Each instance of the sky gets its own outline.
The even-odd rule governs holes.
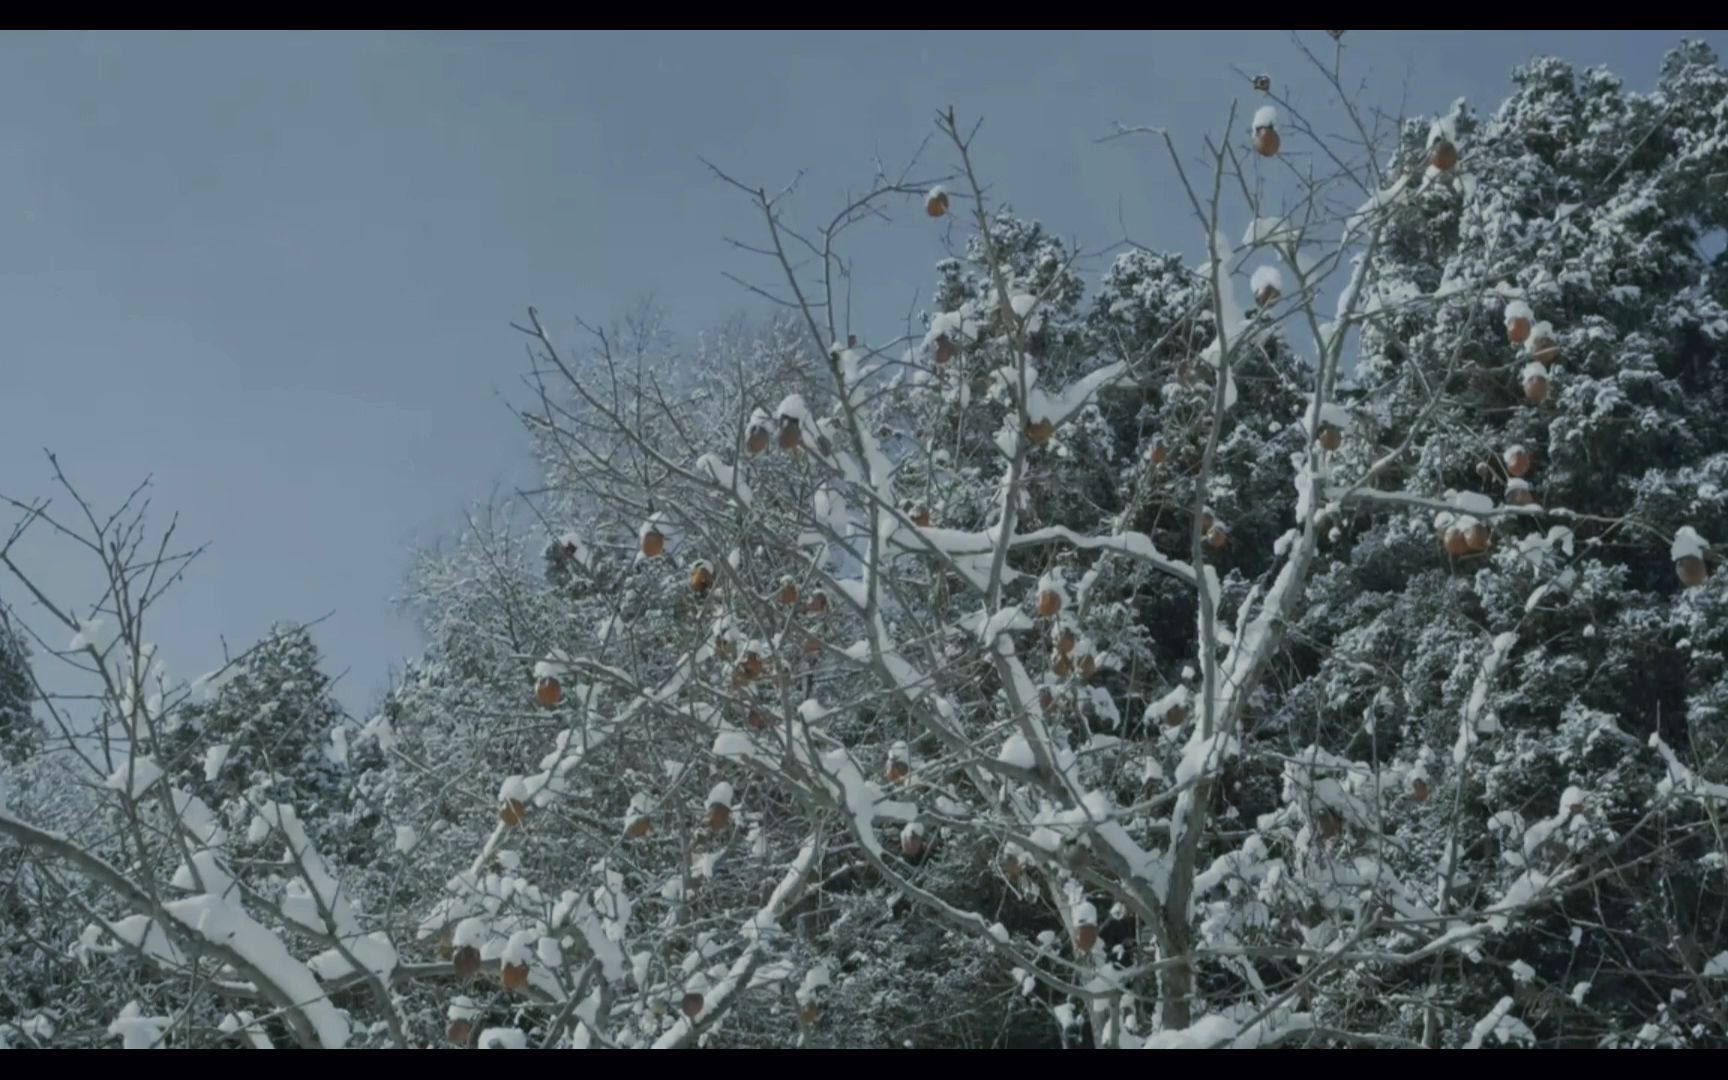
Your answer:
[[[1222,126],[1232,100],[1255,104],[1238,70],[1267,73],[1316,111],[1327,103],[1286,31],[1051,33],[734,32],[720,33],[10,33],[0,36],[0,443],[0,495],[54,495],[44,447],[100,507],[152,477],[153,521],[210,548],[157,610],[150,631],[174,673],[195,676],[283,621],[311,621],[344,705],[363,718],[421,642],[412,617],[397,606],[413,552],[450,540],[471,502],[533,481],[510,405],[526,403],[524,341],[508,324],[533,304],[560,334],[578,317],[606,323],[652,295],[684,341],[735,314],[768,312],[725,273],[767,283],[769,270],[728,242],[759,236],[750,205],[702,162],[775,190],[802,174],[790,214],[806,223],[823,219],[869,179],[877,158],[897,169],[920,147],[939,107],[984,120],[974,154],[996,197],[1094,253],[1124,240],[1193,253],[1201,244],[1161,150],[1149,141],[1098,142],[1116,123],[1165,125],[1188,147]],[[1387,107],[1440,113],[1460,96],[1488,111],[1506,94],[1511,66],[1539,52],[1611,67],[1635,90],[1651,86],[1666,48],[1688,35],[1728,52],[1725,32],[1346,32],[1346,64]],[[927,298],[945,235],[908,204],[854,245],[853,329],[866,341],[892,339]],[[90,557],[40,537],[23,542],[14,557],[83,611],[96,596]],[[38,627],[44,620],[15,582],[0,578],[0,596]],[[936,151],[919,176],[945,172],[953,157]],[[1320,31],[1299,32],[1313,48],[1333,48]]]

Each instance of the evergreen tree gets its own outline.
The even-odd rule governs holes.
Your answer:
[[[291,804],[308,827],[317,850],[337,864],[368,865],[379,823],[378,810],[359,794],[362,778],[383,764],[377,743],[360,739],[360,729],[349,720],[330,692],[331,680],[322,670],[319,651],[307,628],[287,623],[276,627],[214,680],[202,700],[188,701],[165,727],[161,757],[176,785],[204,800],[241,829],[262,801]]]
[[[29,668],[30,656],[28,645],[20,631],[14,627],[4,607],[0,604],[0,762],[18,763],[38,752],[42,745],[44,733],[40,720],[34,716],[33,705],[35,693]]]
[[[1422,772],[1422,793],[1393,810],[1408,873],[1441,871],[1458,894],[1505,886],[1530,869],[1555,870],[1569,852],[1586,854],[1585,869],[1624,859],[1630,866],[1482,950],[1514,973],[1510,984],[1481,964],[1408,971],[1373,995],[1365,978],[1348,1022],[1396,1026],[1417,1009],[1390,1003],[1439,991],[1466,995],[1446,1041],[1468,1039],[1471,1017],[1489,1013],[1508,986],[1535,1038],[1548,1046],[1708,1042],[1708,1008],[1683,991],[1727,941],[1728,898],[1707,819],[1678,774],[1718,783],[1728,777],[1723,590],[1679,581],[1671,540],[1685,531],[1728,538],[1728,434],[1722,265],[1700,255],[1700,237],[1722,225],[1724,199],[1710,193],[1710,177],[1728,174],[1728,77],[1706,47],[1690,42],[1670,53],[1654,93],[1629,93],[1609,73],[1538,59],[1515,72],[1516,93],[1485,121],[1460,105],[1444,122],[1465,152],[1457,181],[1432,183],[1396,213],[1377,263],[1389,298],[1468,286],[1472,303],[1405,306],[1364,330],[1356,385],[1375,410],[1382,443],[1398,444],[1434,404],[1419,388],[1443,388],[1438,422],[1414,443],[1400,491],[1440,503],[1462,491],[1552,509],[1494,519],[1492,549],[1453,558],[1441,547],[1428,509],[1356,519],[1328,569],[1314,578],[1300,636],[1327,651],[1281,707],[1277,723],[1344,754],[1366,744]],[[1505,660],[1487,690],[1479,743],[1459,757],[1459,714],[1476,693],[1483,656],[1504,643]],[[1394,171],[1419,168],[1431,132],[1409,125]],[[1543,376],[1548,394],[1535,403],[1522,385],[1527,373]],[[1533,828],[1561,806],[1565,826]]]

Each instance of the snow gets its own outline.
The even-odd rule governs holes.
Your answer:
[[[209,846],[218,846],[226,842],[226,833],[214,812],[200,799],[181,789],[171,788],[170,800],[180,825],[186,832],[200,843]]]
[[[1535,870],[1525,870],[1505,891],[1500,901],[1489,909],[1491,913],[1486,922],[1486,928],[1498,933],[1504,933],[1510,921],[1509,917],[1534,904],[1543,897],[1545,892],[1555,882],[1554,878]]]
[[[480,1034],[477,1044],[480,1049],[525,1049],[529,1045],[526,1033],[516,1028],[495,1027],[484,1029]]]
[[[378,714],[366,723],[362,731],[362,739],[370,737],[376,739],[380,750],[387,753],[396,745],[396,738],[393,727],[383,714]]]
[[[128,794],[132,799],[137,799],[152,785],[163,776],[163,770],[148,756],[138,756],[132,758],[108,777],[105,784],[108,789]]]
[[[1427,144],[1431,146],[1435,142],[1441,139],[1452,141],[1457,141],[1457,123],[1463,103],[1461,98],[1447,114],[1441,116],[1432,122],[1428,133]]]
[[[452,944],[455,948],[470,947],[478,947],[486,941],[487,933],[486,926],[483,920],[471,915],[458,921],[452,931]]]
[[[1701,972],[1704,977],[1717,978],[1728,978],[1728,951],[1719,953],[1706,963]]]
[[[684,984],[685,989],[701,992],[705,999],[702,1015],[712,1015],[742,988],[789,977],[791,966],[781,963],[756,966],[764,936],[777,928],[787,902],[809,874],[815,855],[815,844],[806,844],[788,868],[766,903],[740,929],[741,934],[750,944],[729,968],[717,966],[709,969],[714,979],[694,970],[711,952],[711,942],[706,934],[699,936],[697,949],[686,956],[682,969],[691,976]],[[663,1049],[681,1045],[694,1029],[688,1017],[679,1016],[676,1022],[655,1040],[653,1047]]]
[[[1193,569],[1186,563],[1170,559],[1160,554],[1148,536],[1140,532],[1125,531],[1103,536],[1092,536],[1076,533],[1062,526],[1050,526],[1027,533],[1020,533],[1011,538],[1009,546],[1013,549],[1045,543],[1053,539],[1060,539],[1079,549],[1110,551],[1121,553],[1191,583],[1196,580]],[[956,534],[966,536],[982,536],[982,534]]]
[[[1401,177],[1390,186],[1370,196],[1346,222],[1345,239],[1349,239],[1371,216],[1399,201],[1406,195],[1410,177],[1406,175]],[[1351,289],[1347,287],[1340,297],[1340,309],[1345,308],[1350,298]],[[1362,265],[1359,256],[1353,274],[1353,280],[1360,280]]]
[[[651,532],[658,532],[669,542],[672,538],[672,532],[670,524],[665,515],[660,512],[653,512],[638,527],[638,541]]]
[[[1487,825],[1492,832],[1525,832],[1525,823],[1523,817],[1515,810],[1504,810],[1497,812],[1489,817]]]
[[[1030,770],[1035,768],[1036,762],[1032,748],[1023,734],[1015,733],[1008,737],[997,756],[997,761],[1023,769]]]
[[[917,700],[923,697],[929,688],[929,677],[921,673],[896,652],[883,650],[878,653],[879,662],[886,668],[900,690],[909,700]],[[865,655],[869,656],[870,648],[866,644]]]
[[[293,957],[281,940],[234,903],[206,894],[164,904],[164,909],[171,918],[211,943],[231,951],[261,973],[266,981],[281,991],[302,1012],[325,1048],[344,1048],[350,1035],[347,1023],[322,992],[312,971]]]
[[[1187,687],[1179,684],[1146,707],[1145,722],[1161,727],[1166,725],[1166,717],[1174,707],[1189,708],[1189,697],[1191,693]]]
[[[394,847],[396,851],[404,854],[412,851],[419,841],[418,833],[412,825],[397,825],[394,829]]]
[[[501,783],[497,797],[500,804],[512,801],[525,802],[530,798],[530,793],[524,778],[518,775],[514,775],[507,778]]]
[[[729,808],[733,806],[735,795],[733,787],[730,783],[722,781],[715,784],[709,792],[706,801],[709,806],[718,805],[725,806]]]
[[[138,1049],[163,1048],[163,1035],[161,1027],[167,1021],[164,1017],[143,1017],[139,1003],[135,1000],[128,1003],[107,1028],[107,1034],[121,1037],[123,1049]]]
[[[563,548],[571,552],[570,558],[580,566],[589,566],[592,562],[592,553],[577,533],[568,531],[560,535],[557,542]]]
[[[1514,999],[1508,996],[1502,998],[1488,1014],[1472,1028],[1472,1035],[1463,1048],[1470,1049],[1480,1049],[1486,1038],[1491,1037],[1501,1044],[1508,1045],[1515,1041],[1529,1043],[1534,1041],[1535,1035],[1528,1026],[1510,1014]]]
[[[530,956],[530,947],[540,936],[536,930],[518,930],[512,932],[497,957],[500,965],[522,965],[528,963]]]
[[[1295,243],[1300,237],[1300,228],[1288,218],[1257,217],[1251,221],[1243,235],[1242,246],[1249,247],[1265,244]]]
[[[1319,427],[1329,426],[1343,430],[1348,429],[1352,424],[1352,416],[1349,410],[1336,402],[1329,401],[1321,405],[1315,418],[1316,427],[1310,434],[1317,434]],[[1314,415],[1312,408],[1310,408],[1310,415]]]
[[[1175,774],[1175,782],[1179,785],[1185,784],[1238,753],[1239,745],[1235,737],[1227,732],[1217,732],[1209,738],[1200,736],[1200,728],[1196,726],[1193,734],[1185,746]]]
[[[876,784],[866,780],[862,771],[843,748],[824,754],[821,759],[822,779],[831,792],[837,783],[847,809],[853,816],[855,833],[862,844],[874,854],[881,855],[880,843],[875,833],[874,822],[878,816],[902,821],[915,819],[918,809],[911,803],[884,799],[881,788]]]
[[[1479,492],[1450,492],[1448,501],[1466,515],[1491,515],[1495,509],[1494,500],[1489,496]]]
[[[1573,819],[1572,805],[1582,806],[1582,795],[1574,788],[1569,788],[1562,798],[1559,811],[1553,816],[1531,825],[1525,832],[1522,841],[1522,862],[1508,854],[1508,861],[1518,865],[1526,865],[1537,850],[1552,837],[1566,828]]]
[[[1507,631],[1497,635],[1493,640],[1488,654],[1484,659],[1472,687],[1471,693],[1464,711],[1458,739],[1453,750],[1453,762],[1461,764],[1476,741],[1479,734],[1497,728],[1497,722],[1491,713],[1485,713],[1487,698],[1493,682],[1508,653],[1517,640],[1516,632]]]
[[[244,1034],[252,1049],[273,1049],[274,1045],[265,1031],[250,1011],[242,1010],[237,1013],[225,1014],[217,1029],[225,1034],[232,1034],[238,1031]]]
[[[548,936],[539,936],[535,944],[536,956],[540,964],[551,969],[561,968],[563,964],[562,950],[558,939]]]
[[[1026,413],[1033,420],[1047,420],[1058,427],[1084,408],[1098,389],[1122,377],[1129,370],[1126,362],[1119,361],[1098,369],[1075,381],[1056,394],[1051,394],[1035,386],[1027,392]]]
[[[1236,1022],[1223,1015],[1213,1014],[1202,1017],[1186,1029],[1161,1031],[1147,1037],[1143,1049],[1202,1049],[1214,1047],[1233,1038],[1241,1028]]]
[[[741,471],[723,462],[719,457],[711,453],[702,455],[695,463],[697,473],[706,477],[717,486],[736,498],[738,502],[747,507],[751,505],[753,496],[750,488],[743,478]]]
[[[808,1003],[831,986],[831,973],[829,965],[825,962],[816,964],[808,970],[796,994],[796,998],[801,1005]]]
[[[398,963],[398,955],[387,935],[380,931],[362,936],[343,939],[343,947],[372,975],[386,982]],[[355,972],[354,966],[340,949],[332,948],[315,955],[307,965],[322,980],[329,981],[343,978]]]
[[[933,316],[925,340],[926,346],[934,343],[940,336],[947,336],[957,344],[963,344],[977,339],[984,330],[984,324],[978,319],[970,304],[956,311],[940,313]]]
[[[206,749],[204,761],[204,775],[206,782],[214,782],[220,773],[230,753],[230,743],[215,743]]]
[[[1371,294],[1363,310],[1363,314],[1372,315],[1388,309],[1395,309],[1421,299],[1424,295],[1415,283],[1406,281],[1378,281],[1373,284]]]
[[[982,610],[964,617],[959,621],[958,626],[972,635],[982,644],[988,644],[1004,633],[1032,630],[1036,624],[1020,608],[1006,608],[987,616]]]
[[[712,879],[721,857],[723,853],[718,851],[710,851],[697,854],[693,857],[690,870],[690,877],[694,880]]]
[[[539,679],[564,679],[570,675],[570,654],[556,649],[546,653],[546,658],[534,664],[534,678]]]
[[[1285,290],[1282,275],[1277,267],[1270,265],[1262,265],[1255,270],[1251,277],[1251,290],[1257,297],[1268,288],[1281,293]]]
[[[106,924],[109,931],[114,937],[156,961],[170,967],[183,967],[187,963],[184,956],[168,936],[166,930],[155,920],[145,915],[132,915]]]
[[[710,751],[717,758],[750,758],[756,756],[757,748],[750,734],[740,729],[728,729],[718,733]]]
[[[345,937],[358,935],[358,925],[351,907],[324,859],[312,846],[293,808],[284,804],[265,802],[258,806],[254,826],[260,823],[280,834],[287,846],[288,864],[301,875],[288,883],[280,906],[285,917],[316,932],[338,934]]]
[[[192,681],[191,690],[194,700],[200,703],[209,703],[219,695],[221,689],[238,677],[241,668],[232,663],[220,669],[202,675]]]
[[[1709,781],[1699,776],[1681,761],[1672,749],[1654,732],[1649,739],[1649,745],[1661,755],[1667,767],[1667,774],[1657,785],[1657,795],[1668,797],[1677,793],[1709,801],[1728,802],[1728,785]]]
[[[1677,531],[1671,546],[1671,559],[1677,561],[1688,556],[1702,558],[1710,545],[1690,526],[1683,526]]]
[[[1258,108],[1253,117],[1252,126],[1256,129],[1271,127],[1275,127],[1279,119],[1279,114],[1277,108],[1271,105],[1265,105]]]
[[[233,879],[214,851],[207,849],[191,853],[191,864],[181,863],[171,879],[172,886],[185,892],[209,892],[220,895],[229,895],[234,887]]]
[[[91,650],[99,656],[105,656],[120,636],[119,626],[107,618],[93,617],[83,622],[68,646],[69,651]]]

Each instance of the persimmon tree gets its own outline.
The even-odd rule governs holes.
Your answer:
[[[1102,154],[1145,146],[1193,225],[1198,264],[1129,243],[1088,296],[1075,251],[994,201],[987,130],[946,111],[921,153],[810,223],[788,189],[714,169],[757,212],[759,235],[736,244],[761,270],[736,279],[780,314],[768,328],[729,327],[682,355],[646,310],[615,330],[527,316],[530,403],[521,410],[546,478],[511,507],[482,507],[453,547],[422,558],[414,591],[431,643],[375,718],[344,732],[346,818],[306,823],[279,795],[323,789],[302,747],[285,779],[229,783],[217,814],[159,759],[198,760],[200,736],[173,736],[189,690],[161,676],[140,625],[175,563],[91,514],[82,532],[24,502],[24,522],[78,534],[103,568],[102,625],[38,596],[83,666],[107,734],[85,767],[107,783],[84,830],[60,830],[14,802],[0,826],[99,918],[86,944],[175,975],[113,1021],[118,1038],[192,1037],[205,1015],[236,1038],[493,1046],[922,1045],[1268,1046],[1715,1045],[1727,959],[1721,830],[1728,630],[1713,538],[1728,535],[1728,435],[1719,423],[1728,285],[1698,241],[1724,226],[1728,78],[1701,45],[1674,51],[1653,94],[1537,60],[1490,119],[1459,103],[1433,120],[1391,120],[1354,102],[1339,46],[1314,54],[1297,45],[1334,105],[1321,117],[1270,76],[1254,76],[1211,138],[1121,123]],[[948,242],[930,311],[899,331],[849,323],[850,236],[901,213]]]

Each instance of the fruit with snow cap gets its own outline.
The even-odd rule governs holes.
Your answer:
[[[1549,385],[1546,370],[1541,363],[1531,362],[1522,372],[1522,382],[1526,399],[1535,404],[1541,404],[1548,397]]]
[[[1098,941],[1098,919],[1095,906],[1089,902],[1082,902],[1075,905],[1071,913],[1071,919],[1074,926],[1074,939],[1077,950],[1083,955],[1090,954]]]
[[[1522,478],[1530,472],[1532,465],[1532,459],[1530,454],[1522,445],[1514,444],[1506,449],[1502,455],[1502,460],[1509,475],[1515,478]]]
[[[537,680],[535,690],[535,697],[538,704],[546,708],[554,708],[562,702],[562,688],[559,680],[551,676],[543,676]]]
[[[1533,326],[1534,314],[1527,302],[1515,300],[1507,303],[1503,311],[1504,320],[1509,342],[1514,345],[1524,344],[1529,337]]]
[[[1677,576],[1685,587],[1692,588],[1703,585],[1708,578],[1708,567],[1703,556],[1710,545],[1689,525],[1680,527],[1671,546],[1671,557],[1674,562]]]
[[[722,781],[715,784],[708,795],[705,822],[708,828],[714,831],[722,831],[731,824],[734,798],[734,790],[729,783]]]
[[[706,561],[698,560],[692,567],[690,574],[690,588],[699,596],[704,595],[710,590],[714,583],[714,573],[710,565]]]
[[[890,747],[885,773],[885,777],[889,783],[898,783],[904,780],[909,774],[909,763],[910,755],[908,745],[903,741],[897,741]]]

